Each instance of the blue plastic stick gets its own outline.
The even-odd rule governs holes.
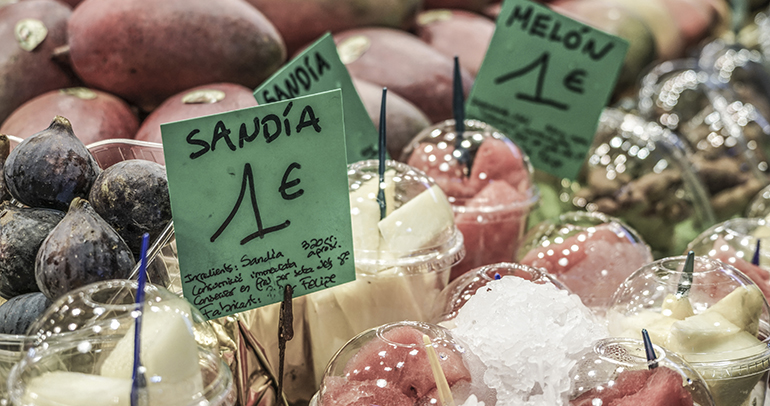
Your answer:
[[[653,369],[657,368],[658,364],[656,361],[657,357],[652,344],[648,333],[646,329],[642,329],[642,334],[645,350],[646,356],[648,363],[648,369]]]
[[[136,299],[138,314],[135,319],[134,354],[133,358],[132,379],[132,385],[130,398],[131,406],[140,406],[147,403],[146,401],[140,403],[139,399],[140,391],[146,389],[146,380],[143,371],[140,371],[141,364],[140,357],[141,333],[143,307],[145,294],[147,259],[147,251],[149,243],[149,234],[145,233],[143,236],[140,257],[140,268],[138,278],[138,285]]]
[[[751,263],[756,266],[759,266],[760,252],[760,239],[758,239],[756,245],[756,247]]]
[[[386,148],[386,102],[387,88],[383,86],[382,94],[379,129],[379,148],[378,152],[379,156],[379,169],[378,167],[379,180],[377,200],[380,208],[380,219],[384,219],[386,215],[386,203],[384,193],[382,186],[385,181],[384,172],[385,174]]]
[[[459,62],[459,57],[455,55],[454,60],[453,85],[453,114],[455,121],[455,129],[456,135],[454,148],[456,161],[461,164],[466,166],[465,175],[469,177],[471,166],[469,151],[462,146],[463,136],[465,130],[464,119],[465,121],[464,99],[462,77]]]
[[[687,297],[689,293],[693,280],[694,262],[694,251],[689,251],[686,258],[683,270],[683,273],[679,282],[677,290],[677,297]]]

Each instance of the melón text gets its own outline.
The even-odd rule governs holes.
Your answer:
[[[614,48],[614,44],[610,40],[606,40],[607,43],[597,51],[597,39],[589,37],[585,42],[583,36],[592,34],[590,27],[583,27],[579,29],[572,29],[561,31],[562,25],[559,21],[553,21],[554,17],[550,14],[546,12],[536,12],[533,17],[533,6],[529,5],[524,8],[520,6],[515,7],[505,23],[506,27],[512,27],[514,23],[519,22],[522,30],[533,36],[537,36],[548,40],[552,42],[560,42],[567,50],[575,50],[581,48],[581,52],[588,55],[593,61],[599,61],[605,56]]]
[[[255,115],[253,121],[254,131],[249,135],[246,123],[240,123],[237,149],[230,136],[231,131],[222,120],[217,121],[211,133],[211,143],[199,138],[194,137],[202,131],[198,128],[194,129],[187,135],[186,140],[188,144],[202,147],[189,155],[191,159],[196,159],[211,151],[215,151],[218,142],[223,140],[232,152],[244,147],[244,143],[255,141],[260,133],[260,124],[262,129],[262,133],[267,143],[273,142],[281,135],[291,136],[292,132],[290,121],[287,117],[293,106],[293,102],[289,102],[283,112],[283,120],[276,114],[267,114],[261,119]],[[307,127],[312,127],[316,133],[321,133],[321,128],[318,118],[310,105],[306,105],[300,115],[299,122],[294,128],[294,132],[298,134]]]

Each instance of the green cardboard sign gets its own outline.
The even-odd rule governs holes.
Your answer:
[[[269,103],[336,89],[342,89],[347,149],[347,159],[349,163],[378,158],[378,132],[366,110],[353,84],[347,69],[341,61],[331,34],[327,33],[259,86],[253,93],[259,104]]]
[[[487,122],[503,131],[527,153],[536,168],[560,177],[575,179],[594,137],[599,117],[611,94],[628,48],[627,42],[552,11],[546,7],[526,0],[507,0],[503,5],[490,45],[476,79],[466,107],[466,116]]]
[[[184,296],[209,319],[223,316],[281,301],[285,284],[291,284],[298,296],[354,280],[355,274],[346,164],[341,90],[335,90],[311,96],[161,125],[164,151]]]

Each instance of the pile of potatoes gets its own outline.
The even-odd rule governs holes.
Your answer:
[[[160,143],[160,123],[257,105],[251,92],[292,57],[327,31],[331,31],[372,121],[378,123],[380,87],[388,86],[388,142],[391,155],[398,158],[401,148],[425,126],[451,117],[452,56],[459,55],[466,94],[470,90],[494,30],[494,20],[501,8],[497,0],[7,0],[0,0],[0,133],[26,138],[47,125],[55,114],[69,117],[84,144],[112,138],[132,138]],[[644,2],[625,0],[557,0],[549,3],[554,9],[628,39],[632,44],[617,94],[632,86],[642,69],[656,59],[681,56],[690,48],[723,32],[730,13],[725,0],[655,0]],[[756,0],[752,5],[756,8],[764,7],[765,0]]]

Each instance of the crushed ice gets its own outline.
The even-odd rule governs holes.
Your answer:
[[[553,406],[566,404],[564,397],[570,390],[569,372],[578,359],[581,352],[596,340],[608,336],[606,328],[575,295],[556,288],[550,284],[538,285],[517,277],[507,276],[491,282],[484,289],[480,289],[460,310],[454,321],[453,335],[465,342],[473,353],[485,364],[484,383],[497,392],[497,406]]]

